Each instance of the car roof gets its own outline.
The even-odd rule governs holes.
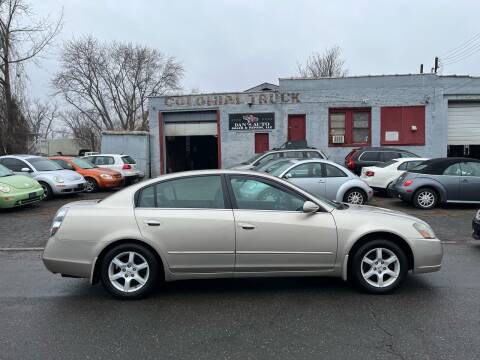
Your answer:
[[[0,156],[0,158],[14,158],[19,159],[36,158],[44,158],[44,156],[35,155],[21,154],[11,154],[13,155],[8,155]]]
[[[444,158],[436,158],[428,160],[424,162],[425,167],[423,169],[415,171],[411,169],[411,172],[421,173],[425,174],[438,175],[443,174],[444,170],[450,166],[460,162],[475,162],[480,163],[480,160],[476,159],[461,157],[451,157],[447,158],[443,157]]]
[[[273,149],[268,151],[263,154],[266,154],[276,152],[294,152],[305,151],[309,151],[322,152],[321,150],[313,148],[301,148],[297,149]]]
[[[325,159],[317,158],[314,158],[310,159],[290,159],[297,164],[301,164],[314,162],[318,162],[330,164],[337,166],[343,167],[343,166],[333,161]]]
[[[130,156],[127,154],[112,154],[103,153],[99,154],[95,154],[83,156],[85,157],[89,157],[106,156]]]
[[[361,151],[399,151],[403,152],[412,153],[411,151],[398,148],[390,147],[361,147],[354,150]]]
[[[400,158],[392,159],[399,162],[412,161],[423,161],[430,160],[430,158],[412,157],[408,157],[404,158]]]

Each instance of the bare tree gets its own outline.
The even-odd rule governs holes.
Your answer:
[[[29,103],[25,107],[24,113],[29,127],[30,135],[30,143],[32,148],[41,140],[45,140],[53,137],[55,129],[55,123],[57,122],[59,115],[59,108],[57,103],[48,101],[43,101],[36,99]]]
[[[63,123],[67,128],[74,138],[79,139],[83,145],[90,150],[94,151],[98,151],[100,146],[101,128],[94,125],[92,127],[92,123],[91,118],[95,115],[91,114],[86,114],[86,113],[76,109],[65,111],[60,114]]]
[[[345,60],[341,58],[341,49],[338,45],[333,47],[329,48],[323,53],[313,53],[306,61],[305,65],[299,64],[297,65],[300,76],[308,78],[342,77],[346,77],[349,71],[344,68]]]
[[[97,128],[112,130],[116,129],[129,130],[146,130],[148,126],[147,97],[160,94],[179,88],[180,79],[183,75],[183,67],[175,58],[166,56],[157,50],[144,46],[127,43],[114,42],[110,43],[101,43],[92,37],[88,37],[78,40],[73,40],[65,43],[62,54],[62,68],[53,81],[54,86],[72,108],[77,110]]]
[[[22,83],[23,77],[23,66],[28,60],[33,60],[42,53],[60,31],[62,22],[62,15],[58,20],[53,22],[48,18],[36,18],[31,7],[26,0],[0,0],[0,90],[1,94],[0,119],[1,124],[0,139],[0,152],[7,153],[25,151],[28,135],[28,127],[25,117],[21,111],[18,87],[17,85]]]

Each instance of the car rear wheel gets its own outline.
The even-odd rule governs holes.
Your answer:
[[[95,179],[91,178],[86,178],[85,181],[86,181],[85,186],[85,192],[89,193],[93,193],[98,191],[98,184]]]
[[[362,205],[366,203],[367,201],[367,196],[363,190],[356,188],[352,189],[351,189],[345,193],[343,201],[350,204],[358,205]]]
[[[414,205],[418,208],[427,210],[430,209],[434,208],[437,204],[438,200],[438,196],[436,192],[433,190],[429,188],[421,188],[414,194],[413,201]]]
[[[159,265],[155,256],[150,250],[143,246],[136,244],[123,244],[113,248],[106,253],[101,264],[101,280],[106,290],[115,297],[125,299],[139,299],[145,297],[153,290],[158,279]]]
[[[44,182],[39,182],[42,187],[42,188],[44,191],[44,195],[43,195],[45,200],[49,200],[53,198],[53,195],[51,187],[46,183]]]
[[[352,262],[351,273],[355,282],[359,287],[368,292],[374,294],[382,294],[390,292],[396,289],[405,280],[408,270],[408,262],[404,251],[397,245],[391,241],[387,240],[373,240],[363,245],[354,253]]]

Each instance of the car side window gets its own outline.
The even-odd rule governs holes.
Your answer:
[[[293,159],[304,158],[303,152],[301,151],[289,151],[284,153],[284,158],[291,158]]]
[[[226,208],[224,198],[221,177],[216,174],[211,176],[200,176],[177,179],[164,181],[147,187],[142,189],[138,200],[137,207],[160,208],[190,208],[199,209],[203,208],[216,209],[222,209]]]
[[[305,201],[301,196],[280,187],[259,179],[248,177],[233,177],[229,180],[232,188],[237,208],[247,210],[294,211],[301,212]]]
[[[370,151],[366,151],[362,153],[359,158],[360,161],[373,161],[377,162],[381,161],[380,158],[379,153],[377,152]]]
[[[308,151],[306,152],[307,158],[321,158],[321,156],[318,152],[314,151]]]
[[[399,170],[406,171],[407,169],[408,162],[404,162],[400,164],[397,168],[397,170]]]
[[[307,163],[299,165],[295,167],[288,172],[291,176],[291,178],[305,178],[322,177],[322,172],[321,163],[315,162],[310,162],[312,163]]]
[[[454,176],[460,176],[461,174],[461,172],[460,165],[457,163],[448,167],[444,170],[443,175]]]
[[[407,164],[407,170],[410,170],[414,168],[423,162],[421,161],[410,161],[406,162]]]
[[[29,166],[24,162],[18,159],[12,158],[3,158],[0,163],[9,169],[14,172],[21,172],[22,167],[23,168],[28,168],[31,170],[30,166]]]
[[[346,173],[337,167],[330,164],[324,164],[325,168],[325,172],[324,177],[345,177],[347,176]]]
[[[274,153],[272,154],[266,155],[266,156],[260,159],[256,162],[253,165],[257,166],[262,164],[266,164],[266,163],[280,158],[280,154],[278,153]]]
[[[462,177],[463,176],[471,176],[480,177],[480,163],[474,162],[464,162],[460,164]]]
[[[401,157],[400,156],[400,154],[396,152],[388,151],[384,151],[386,152],[382,152],[382,161],[385,162],[389,161],[393,159]]]

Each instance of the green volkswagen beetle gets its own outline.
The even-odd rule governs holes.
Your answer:
[[[16,175],[11,171],[2,165],[0,165],[0,208],[10,208],[30,204],[43,200],[44,191],[39,183],[35,180],[27,176],[20,175]]]

